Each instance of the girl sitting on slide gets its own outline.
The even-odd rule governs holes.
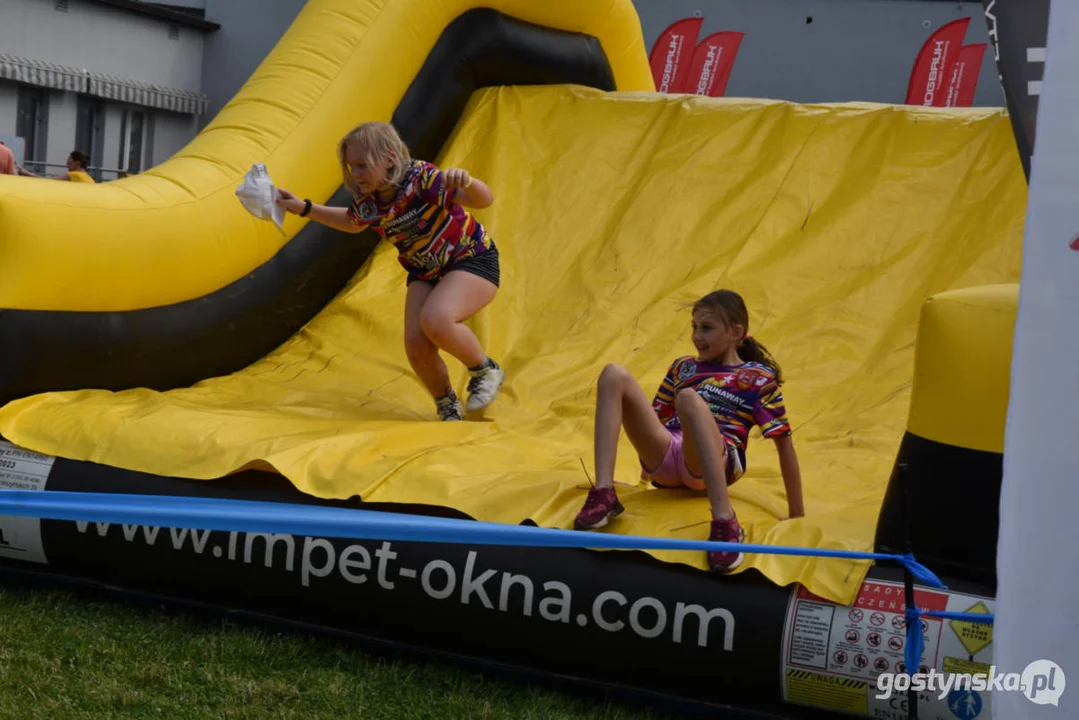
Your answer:
[[[634,377],[623,366],[606,365],[598,380],[594,444],[596,481],[574,523],[579,531],[601,527],[624,510],[613,489],[616,452],[620,430],[623,426],[639,457],[643,476],[658,486],[707,490],[712,517],[709,541],[742,542],[745,538],[726,489],[744,473],[749,432],[754,423],[776,444],[788,499],[790,517],[804,516],[800,472],[780,387],[782,370],[767,350],[748,334],[748,313],[743,299],[731,290],[719,290],[702,297],[693,307],[692,339],[699,355],[677,358],[671,365],[651,404]],[[744,560],[741,552],[708,552],[708,566],[714,571],[730,572]]]
[[[409,151],[395,129],[387,123],[370,122],[357,126],[340,141],[338,151],[344,182],[355,195],[350,207],[331,207],[302,200],[285,190],[279,190],[278,202],[289,212],[312,219],[336,230],[357,233],[371,227],[398,249],[398,260],[407,272],[404,328],[405,348],[409,362],[434,399],[438,416],[443,421],[463,420],[465,412],[485,409],[494,399],[504,381],[504,369],[487,356],[476,335],[463,323],[492,301],[499,287],[500,273],[498,251],[489,233],[464,207],[485,208],[493,203],[491,188],[462,169],[441,170],[433,164],[410,157]],[[440,356],[440,348],[461,361],[470,371],[468,406],[462,406],[451,385],[446,364]]]

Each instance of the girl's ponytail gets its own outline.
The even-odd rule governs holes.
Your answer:
[[[779,364],[765,346],[753,337],[747,335],[739,344],[737,350],[740,357],[748,361],[757,362],[765,365],[774,370],[777,384],[783,384],[782,370]]]

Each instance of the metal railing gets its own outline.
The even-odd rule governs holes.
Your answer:
[[[97,182],[102,182],[139,174],[135,171],[125,170],[92,165],[86,168],[87,173]],[[26,161],[21,165],[28,170],[40,175],[56,175],[67,170],[66,164],[62,164],[33,161]]]

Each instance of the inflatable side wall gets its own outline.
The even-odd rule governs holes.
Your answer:
[[[1018,285],[993,285],[941,293],[926,302],[920,319],[909,420],[884,500],[876,534],[876,547],[879,552],[905,552],[908,534],[916,557],[935,571],[964,578],[995,589],[996,563],[1005,424],[1009,393],[1012,342],[1018,306]],[[909,492],[910,519],[903,519],[903,483]]]

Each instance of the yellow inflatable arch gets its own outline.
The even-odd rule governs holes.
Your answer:
[[[409,1],[377,0],[312,0],[238,93],[190,144],[164,163],[139,175],[96,186],[38,182],[0,175],[0,308],[100,312],[151,308],[197,298],[231,284],[269,260],[307,221],[288,216],[285,238],[275,228],[246,214],[233,193],[252,163],[265,163],[278,186],[299,189],[314,198],[328,199],[340,185],[334,145],[353,125],[370,120],[389,121],[445,29],[473,9],[488,8],[523,22],[596,38],[619,90],[654,89],[637,16],[630,0],[497,0],[481,3],[470,0]]]

